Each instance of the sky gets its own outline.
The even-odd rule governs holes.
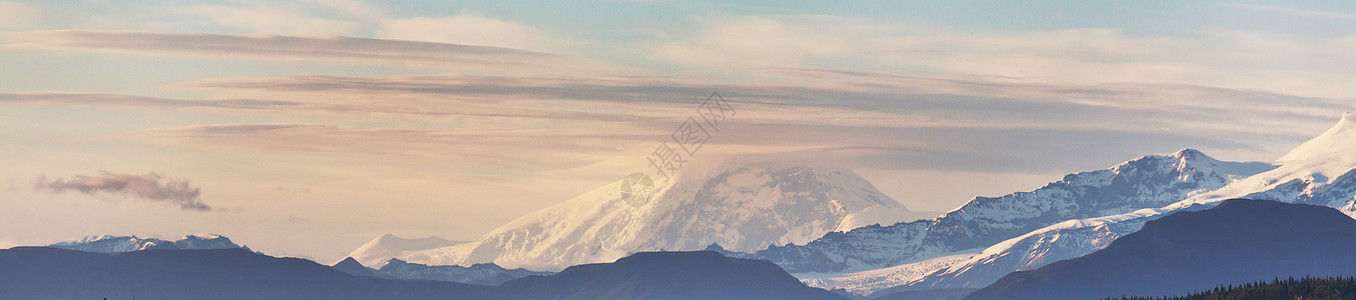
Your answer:
[[[692,163],[709,169],[768,160],[832,165],[852,169],[913,211],[948,211],[973,198],[1031,190],[1071,172],[1101,169],[1142,156],[1193,148],[1225,161],[1270,161],[1331,125],[1356,103],[1356,3],[1349,1],[844,1],[412,1],[311,0],[293,1],[85,1],[0,1],[0,169],[0,246],[38,245],[102,234],[171,238],[187,234],[218,233],[265,253],[333,261],[380,234],[472,240],[504,223],[648,168],[645,157],[708,96],[717,92],[737,110]]]

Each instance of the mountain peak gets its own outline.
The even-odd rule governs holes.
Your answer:
[[[349,264],[356,264],[361,265],[361,263],[357,262],[354,258],[350,257],[346,257],[345,259],[336,264],[335,265],[335,266]]]
[[[1185,148],[1172,154],[1172,156],[1180,158],[1189,159],[1210,158],[1202,152],[1196,149],[1190,148]]]
[[[223,236],[218,234],[210,233],[206,233],[204,234],[196,234],[186,235],[183,239],[195,238],[200,239],[215,239],[225,237]]]
[[[348,257],[330,267],[334,269],[355,276],[360,276],[377,277],[375,273],[370,269],[363,265],[352,257]]]
[[[1320,135],[1301,144],[1277,160],[1278,162],[1297,161],[1325,157],[1341,153],[1356,152],[1356,114],[1347,111],[1335,125]]]
[[[659,250],[696,250],[717,243],[730,250],[752,252],[772,244],[805,243],[830,233],[875,224],[891,224],[909,220],[910,211],[849,170],[829,167],[794,165],[777,162],[761,162],[749,164],[724,164],[712,169],[680,173],[674,180],[655,186],[649,201],[634,203],[620,196],[621,181],[612,183],[551,207],[529,214],[492,231],[477,242],[396,256],[411,261],[430,264],[457,265],[492,262],[504,267],[556,270],[572,265],[613,261],[630,253]]]

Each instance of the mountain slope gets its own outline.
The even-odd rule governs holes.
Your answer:
[[[185,299],[444,299],[489,298],[493,288],[442,282],[393,281],[367,277],[355,277],[307,260],[292,258],[275,258],[240,249],[180,250],[151,250],[109,254],[44,247],[18,247],[0,251],[0,298],[7,299]]]
[[[1173,212],[1206,209],[1226,199],[1237,198],[1259,199],[1319,205],[1335,208],[1348,215],[1356,216],[1356,149],[1344,146],[1356,139],[1356,117],[1347,113],[1330,129],[1287,154],[1276,168],[1236,181],[1216,190],[1198,194],[1161,208],[1147,209],[1125,214],[1090,219],[1072,220],[1040,229],[990,247],[971,259],[925,277],[908,285],[916,289],[955,288],[978,288],[989,284],[1006,274],[1014,271],[1035,269],[1051,262],[1083,256],[1105,247],[1118,238],[1138,230],[1147,222]],[[1314,145],[1331,145],[1335,149],[1321,149]]]
[[[845,299],[840,296],[824,290],[807,287],[771,262],[726,257],[711,251],[690,252],[648,252],[638,253],[612,263],[572,266],[553,276],[535,276],[506,282],[501,287],[506,298],[517,299],[775,299]]]
[[[152,249],[170,250],[175,249],[213,249],[248,248],[236,244],[226,237],[214,234],[204,234],[202,235],[190,235],[174,241],[169,241],[153,238],[142,239],[135,236],[115,236],[109,235],[85,237],[79,240],[62,242],[50,245],[50,247],[90,252],[109,253],[127,252]]]
[[[659,186],[652,200],[639,205],[632,205],[621,198],[619,182],[605,186],[565,202],[520,218],[495,230],[473,243],[402,254],[399,258],[406,261],[443,265],[465,265],[488,262],[511,268],[520,267],[542,270],[558,270],[566,266],[614,260],[634,252],[658,250],[695,250],[716,243],[736,251],[752,251],[772,244],[803,243],[831,232],[865,224],[899,222],[908,211],[851,171],[828,168],[787,167],[764,164],[728,169],[709,177],[697,175],[681,175],[666,186]]]
[[[446,247],[467,243],[463,241],[453,241],[434,236],[424,238],[410,239],[403,238],[387,233],[378,237],[349,253],[348,257],[355,259],[360,263],[367,266],[378,266],[384,264],[390,259],[401,255],[408,252]]]
[[[1108,169],[1070,174],[1062,179],[1030,192],[1021,192],[998,197],[977,197],[961,207],[938,218],[884,226],[869,226],[845,232],[832,232],[807,244],[770,247],[749,257],[770,260],[793,273],[814,272],[822,273],[883,268],[971,249],[987,247],[1037,229],[1068,220],[1119,214],[1146,208],[1157,208],[1193,195],[1217,189],[1235,180],[1269,170],[1275,166],[1262,163],[1238,163],[1215,160],[1196,150],[1187,149],[1165,156],[1146,156],[1117,165]]]
[[[1141,230],[1118,239],[1102,250],[1082,257],[1056,262],[1036,270],[1013,273],[970,295],[965,299],[1089,299],[1120,295],[1151,296],[1178,295],[1226,284],[1238,284],[1280,277],[1314,275],[1356,275],[1356,232],[1356,221],[1332,208],[1258,200],[1228,200],[1207,211],[1180,212],[1147,222]]]
[[[878,293],[904,283],[910,282],[941,269],[973,257],[976,253],[971,252],[942,256],[921,261],[885,268],[842,274],[812,274],[808,273],[794,274],[809,286],[829,290],[841,290],[858,295],[884,295]]]

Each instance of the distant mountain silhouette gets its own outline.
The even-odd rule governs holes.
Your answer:
[[[875,300],[959,300],[978,289],[960,288],[943,288],[945,289],[921,290],[911,290],[893,291],[889,289],[883,290],[872,294],[870,299]]]
[[[348,257],[331,267],[336,270],[355,276],[378,277],[372,270],[364,266],[352,257]]]
[[[613,263],[589,264],[570,267],[553,276],[532,276],[507,282],[500,286],[508,299],[847,299],[831,292],[806,286],[776,265],[768,261],[731,258],[709,251],[688,252],[644,252],[620,259]]]
[[[1328,207],[1267,201],[1234,199],[1225,201],[1210,210],[1177,213],[1146,223],[1142,230],[1122,237],[1100,251],[1082,257],[1056,262],[1038,269],[1012,273],[992,284],[969,295],[964,299],[1091,299],[1126,296],[1163,296],[1182,295],[1228,284],[1235,285],[1280,277],[1356,275],[1356,220]]]
[[[344,269],[361,274],[367,269],[355,261],[345,260],[333,268],[300,258],[276,258],[240,249],[176,250],[148,250],[110,254],[45,247],[17,247],[0,251],[0,299],[253,299],[846,299],[830,292],[806,286],[769,261],[729,258],[714,252],[659,252],[639,253],[612,263],[574,266],[554,276],[532,276],[510,281],[498,287],[425,280],[392,280],[348,274],[335,269]]]
[[[149,250],[112,254],[97,253],[44,247],[18,247],[0,251],[0,299],[153,299],[460,299],[487,298],[493,295],[493,288],[456,283],[427,281],[395,281],[348,275],[308,260],[293,258],[275,258],[240,249],[186,250]]]
[[[533,275],[548,276],[554,274],[553,272],[545,272],[533,271],[520,268],[514,269],[505,269],[493,263],[476,264],[469,266],[447,265],[427,265],[415,263],[410,263],[397,259],[391,259],[378,269],[368,269],[377,277],[389,279],[401,279],[432,280],[496,286],[508,281]]]

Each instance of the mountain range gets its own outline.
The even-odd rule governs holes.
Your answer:
[[[609,263],[574,266],[552,276],[531,276],[506,282],[500,287],[422,280],[390,280],[367,276],[355,276],[305,259],[272,257],[242,249],[148,250],[119,253],[100,253],[45,247],[18,247],[0,250],[0,298],[9,299],[400,299],[836,299],[845,299],[831,292],[806,286],[770,262],[725,257],[715,252],[664,252],[640,253]]]
[[[1119,238],[1104,249],[1085,256],[1052,263],[1039,269],[1008,274],[993,284],[969,295],[964,299],[1094,299],[1115,296],[1176,296],[1224,285],[1234,285],[1277,278],[1313,276],[1349,276],[1356,274],[1356,221],[1333,208],[1303,204],[1288,204],[1274,201],[1237,199],[1224,201],[1209,210],[1178,212],[1146,223],[1141,230]]]
[[[394,281],[368,277],[352,276],[304,259],[271,257],[241,249],[147,250],[118,253],[100,253],[45,247],[17,247],[0,251],[0,298],[9,299],[308,299],[480,299],[492,296],[493,288],[455,283],[431,281]]]
[[[1079,257],[1101,249],[1120,237],[1137,231],[1147,222],[1174,212],[1207,209],[1226,199],[1240,198],[1269,200],[1292,203],[1303,203],[1331,207],[1347,215],[1356,215],[1356,161],[1356,115],[1347,113],[1333,127],[1284,155],[1270,170],[1236,180],[1221,188],[1200,192],[1165,206],[1122,214],[1066,221],[993,245],[972,258],[905,284],[916,290],[943,288],[981,288],[1014,271],[1029,270],[1057,261]]]
[[[1151,155],[1119,164],[1108,169],[1070,174],[1059,180],[1032,191],[1015,193],[997,197],[976,197],[961,207],[935,219],[900,223],[887,226],[868,226],[845,232],[833,232],[806,244],[771,247],[757,252],[751,257],[773,261],[791,272],[835,272],[883,268],[973,249],[981,249],[1037,229],[1072,219],[1090,218],[1129,212],[1145,208],[1155,208],[1176,202],[1191,195],[1220,188],[1232,181],[1275,168],[1269,164],[1223,162],[1211,158],[1197,150],[1187,149],[1168,155]]]
[[[115,253],[154,249],[219,249],[242,248],[248,250],[248,247],[237,245],[228,238],[217,234],[201,234],[199,235],[189,235],[177,240],[169,241],[156,238],[139,238],[135,236],[115,236],[111,235],[91,236],[77,240],[62,242],[50,245],[50,247],[90,252],[107,253]]]
[[[391,279],[433,280],[484,285],[498,285],[510,280],[531,276],[546,276],[556,274],[552,272],[533,271],[520,268],[514,269],[506,269],[493,263],[474,264],[470,266],[446,265],[429,265],[414,263],[410,263],[397,259],[391,259],[380,267],[375,269],[365,267],[351,257],[333,266],[337,269],[353,275],[368,276]]]
[[[766,261],[730,258],[709,250],[689,252],[647,252],[635,254],[612,263],[572,266],[553,276],[534,276],[507,282],[500,286],[508,299],[844,299],[843,297],[825,290],[807,287],[776,265]]]
[[[987,287],[1014,272],[1037,270],[1058,261],[1077,261],[1170,216],[1206,213],[1220,208],[1227,199],[1243,198],[1315,205],[1336,209],[1337,215],[1356,216],[1356,125],[1356,116],[1348,114],[1329,130],[1300,145],[1273,163],[1220,161],[1194,149],[1141,157],[1101,170],[1073,173],[1035,190],[996,197],[977,197],[955,210],[931,219],[913,220],[916,215],[849,170],[764,164],[731,167],[704,174],[685,174],[659,187],[650,202],[632,202],[622,198],[619,181],[506,224],[473,242],[456,242],[439,238],[405,239],[386,234],[358,249],[331,269],[371,279],[432,280],[495,285],[522,282],[589,284],[596,280],[628,282],[605,276],[561,282],[570,269],[614,260],[623,267],[639,263],[623,259],[652,251],[709,249],[725,256],[769,262],[799,277],[807,285],[865,295],[957,295],[962,291]],[[51,247],[102,253],[113,256],[164,249],[241,248],[220,235],[201,235],[175,241],[105,236],[60,243]],[[557,274],[527,270],[565,270]],[[693,263],[716,263],[691,257]],[[587,266],[581,270],[608,270]],[[1002,286],[1023,286],[1009,281]]]

